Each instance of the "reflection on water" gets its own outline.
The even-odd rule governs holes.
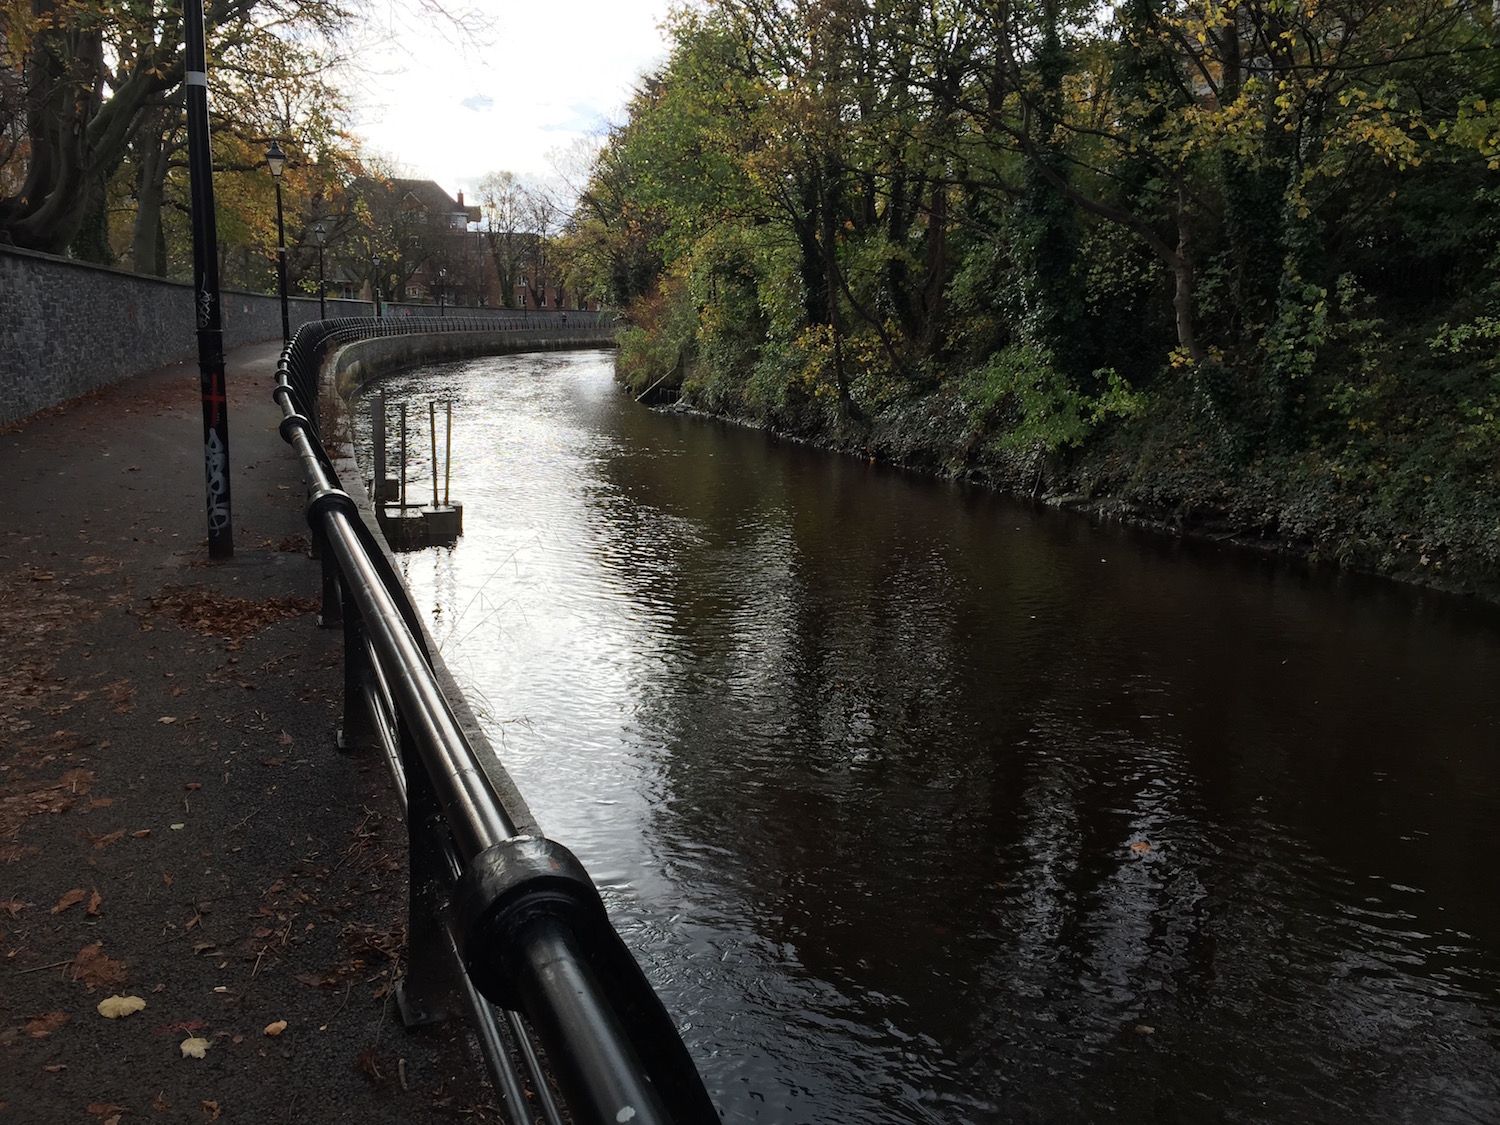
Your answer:
[[[1500,1120],[1500,925],[1492,860],[1500,807],[1500,635],[1495,617],[1468,604],[1371,583],[1323,580],[1259,560],[1112,531],[702,420],[649,413],[616,392],[604,353],[483,358],[388,381],[389,400],[455,399],[454,496],[466,504],[464,540],[402,559],[417,600],[543,827],[578,853],[604,889],[616,921],[680,1024],[727,1122],[1379,1122]]]

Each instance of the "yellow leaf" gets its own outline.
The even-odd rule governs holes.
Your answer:
[[[264,1031],[264,1035],[271,1037],[279,1036],[288,1026],[286,1020],[277,1020],[265,1027]]]
[[[190,1037],[179,1044],[183,1058],[204,1058],[210,1046],[209,1040],[199,1037]]]
[[[97,1009],[100,1015],[106,1018],[113,1019],[127,1017],[133,1013],[144,1009],[147,1005],[143,998],[136,996],[128,996],[112,995],[99,1002]]]

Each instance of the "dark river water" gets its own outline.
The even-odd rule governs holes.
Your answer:
[[[406,577],[449,661],[545,831],[578,853],[602,888],[617,924],[670,1008],[726,1122],[1500,1122],[1500,620],[1478,605],[1371,581],[1335,580],[1237,553],[1131,534],[696,418],[652,413],[620,394],[605,352],[492,358],[429,369],[382,384],[423,419],[412,494],[426,495],[427,402],[454,401],[453,497],[466,505],[460,544],[403,556]]]

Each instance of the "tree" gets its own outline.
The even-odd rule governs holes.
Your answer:
[[[183,56],[180,10],[104,0],[6,0],[0,71],[7,75],[3,134],[11,140],[0,153],[5,159],[0,206],[0,231],[16,244],[59,254],[76,238],[91,213],[101,214],[105,182],[120,166],[141,129],[161,129],[161,110],[171,105],[182,80]],[[274,88],[260,62],[277,62],[276,78],[308,77],[313,71],[303,64],[345,33],[357,14],[346,5],[305,0],[224,0],[206,8],[212,69],[218,79],[235,75],[243,88]],[[215,83],[230,92],[237,84],[232,80]],[[154,152],[159,142],[147,141],[142,152]]]
[[[482,235],[499,282],[503,307],[516,308],[516,295],[523,265],[528,225],[526,194],[523,182],[508,170],[487,173],[479,182],[478,189],[482,218]]]

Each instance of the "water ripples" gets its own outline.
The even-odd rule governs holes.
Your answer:
[[[477,360],[389,380],[391,398],[455,397],[455,495],[465,503],[467,534],[456,548],[405,555],[402,564],[440,642],[544,828],[577,852],[600,882],[613,918],[669,1005],[728,1122],[1451,1122],[1500,1120],[1500,911],[1488,858],[1500,809],[1500,649],[1493,624],[1426,598],[1317,581],[1271,564],[1112,532],[700,420],[646,413],[615,392],[605,357],[574,354]]]

